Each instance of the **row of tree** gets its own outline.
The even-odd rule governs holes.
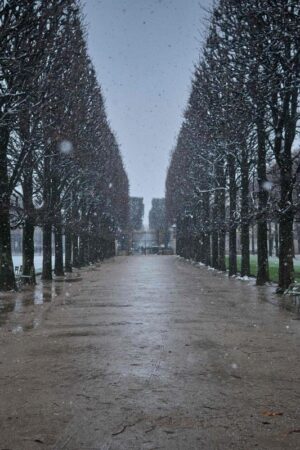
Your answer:
[[[52,279],[52,239],[54,234],[55,258],[55,274],[59,275],[76,267],[113,255],[115,235],[127,226],[129,212],[128,181],[116,140],[106,116],[104,101],[92,64],[87,53],[84,30],[82,24],[80,8],[77,0],[21,0],[0,0],[0,291],[16,288],[11,249],[11,227],[23,227],[23,275],[34,277],[34,232],[36,225],[43,228],[43,279]],[[65,238],[65,260],[63,260],[63,234]]]
[[[299,153],[295,144],[299,117],[300,56],[300,5],[298,0],[220,0],[212,12],[210,26],[201,58],[195,69],[190,97],[175,149],[172,155],[166,182],[166,202],[169,222],[177,224],[177,246],[179,254],[203,262],[221,270],[226,270],[226,239],[228,238],[230,276],[237,273],[237,232],[241,238],[241,275],[250,275],[250,226],[257,228],[257,251],[258,261],[257,284],[263,284],[269,280],[268,257],[268,224],[272,221],[279,229],[279,288],[286,289],[294,279],[293,256],[293,224],[299,210],[299,198],[295,195],[300,169]]]

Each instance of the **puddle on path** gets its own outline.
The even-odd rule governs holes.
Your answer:
[[[40,312],[39,308],[35,308],[36,305],[42,305],[50,302],[58,295],[62,292],[63,286],[56,286],[55,281],[51,282],[40,282],[34,287],[25,287],[21,292],[4,294],[0,298],[0,327],[7,325],[11,325],[11,330],[13,333],[17,333],[30,330],[36,327],[39,323],[39,316]],[[30,313],[30,319],[25,322],[24,317],[26,313]]]

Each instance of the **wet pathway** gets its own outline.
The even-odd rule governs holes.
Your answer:
[[[143,256],[118,259],[82,273],[83,280],[78,283],[61,283],[58,293],[52,285],[50,292],[55,292],[54,300],[42,309],[37,326],[13,331],[11,312],[7,312],[5,324],[0,329],[0,374],[1,392],[0,415],[0,449],[21,450],[49,449],[66,450],[216,449],[300,449],[300,424],[299,401],[300,362],[299,355],[300,322],[297,315],[284,311],[270,303],[266,291],[189,264],[174,257]],[[37,315],[38,305],[27,314]]]

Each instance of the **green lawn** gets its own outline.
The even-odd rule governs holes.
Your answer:
[[[278,258],[274,257],[270,257],[272,258],[269,258],[269,269],[270,277],[271,281],[278,282],[278,270],[279,262]],[[250,258],[250,264],[251,276],[256,276],[257,270],[257,256],[255,255],[251,255]],[[298,257],[294,259],[295,279],[300,282],[300,260],[299,255]],[[237,258],[238,269],[240,272],[241,262],[241,257],[239,254]],[[228,262],[229,258],[230,257],[226,256],[226,265],[228,269]]]

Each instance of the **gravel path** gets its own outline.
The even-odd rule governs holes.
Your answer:
[[[271,304],[272,297],[265,288],[260,289],[203,268],[193,266],[175,257],[138,256],[114,259],[98,268],[82,271],[82,281],[75,283],[54,283],[43,288],[48,294],[48,303],[29,301],[36,295],[28,291],[16,311],[7,312],[0,329],[0,450],[25,450],[47,449],[55,450],[131,450],[254,449],[300,449],[300,360],[299,356],[300,324],[297,316]]]

